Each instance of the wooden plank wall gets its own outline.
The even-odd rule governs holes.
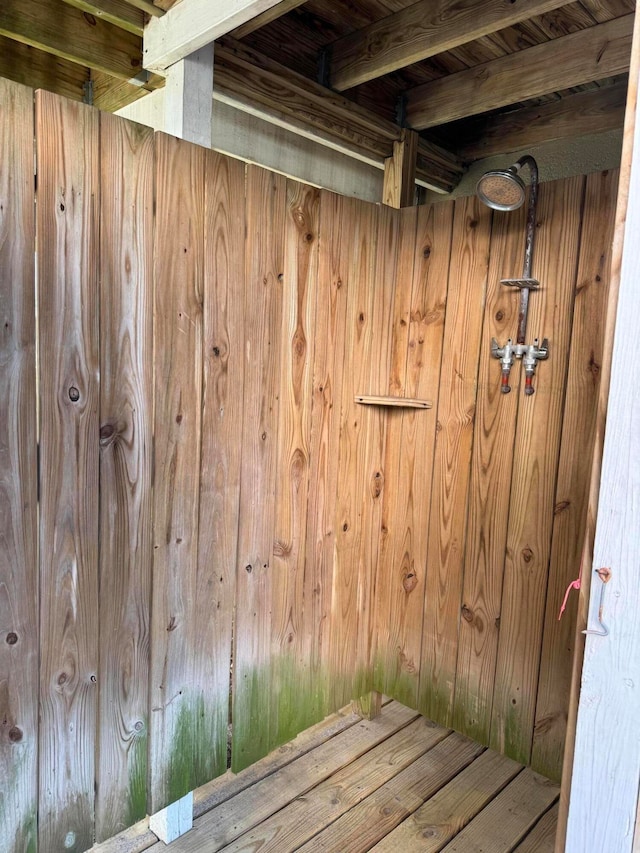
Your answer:
[[[557,778],[561,768],[576,601],[559,624],[556,615],[567,582],[578,575],[602,343],[616,174],[581,177],[541,186],[534,273],[544,287],[531,298],[530,336],[550,337],[551,359],[540,366],[533,398],[524,397],[517,364],[510,396],[499,393],[500,367],[490,353],[490,340],[514,335],[518,296],[498,282],[521,271],[525,214],[493,214],[472,198],[398,211],[332,195],[41,92],[36,99],[37,223],[33,203],[33,93],[4,82],[0,170],[0,386],[7,401],[0,424],[0,617],[0,768],[9,793],[1,792],[2,852],[36,849],[36,812],[40,849],[82,851],[226,770],[242,768],[366,690],[382,691]],[[425,397],[432,409],[386,408],[356,404],[355,394]],[[39,551],[36,555],[37,410],[41,461]],[[33,246],[37,245],[39,368],[36,372]]]

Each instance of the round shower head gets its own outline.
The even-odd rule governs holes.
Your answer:
[[[488,171],[479,180],[476,188],[476,192],[481,201],[492,209],[503,211],[511,211],[517,209],[523,204],[525,197],[525,185],[512,166],[510,169]]]

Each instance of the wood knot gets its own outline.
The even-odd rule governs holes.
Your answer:
[[[23,732],[18,726],[14,726],[9,730],[8,735],[9,739],[12,743],[16,743],[20,742],[23,738]]]
[[[253,570],[253,569],[252,565],[248,564],[245,567],[245,571],[250,575]]]
[[[214,346],[212,349],[213,354],[215,357],[219,357],[220,355],[220,349],[218,346]]]
[[[167,628],[167,632],[171,632],[175,630],[177,627],[177,622],[176,617],[172,615],[170,618]]]
[[[571,503],[568,499],[563,501],[559,502],[555,505],[554,510],[554,515],[558,515],[565,511],[571,506]]]
[[[108,443],[115,433],[115,429],[114,424],[108,423],[103,425],[100,429],[99,434],[100,443],[104,445]]]
[[[418,580],[415,572],[409,572],[404,576],[403,581],[403,587],[406,593],[411,593],[416,587],[418,583]]]
[[[427,260],[430,256],[431,252],[432,251],[430,246],[427,246],[423,248],[423,258]]]
[[[467,605],[463,604],[461,610],[461,615],[468,623],[472,623],[474,617],[473,612]]]
[[[496,312],[495,317],[496,321],[501,322],[504,318],[504,311],[500,310]]]
[[[18,637],[16,633],[14,632],[9,632],[6,637],[6,643],[9,645],[15,645],[18,641]]]
[[[80,394],[79,390],[75,386],[71,386],[68,391],[69,399],[73,402],[77,402],[80,398]]]
[[[521,553],[523,559],[525,563],[530,563],[534,556],[533,551],[529,548],[524,548]]]

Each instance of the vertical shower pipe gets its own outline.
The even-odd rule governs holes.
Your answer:
[[[536,225],[536,213],[538,189],[538,170],[536,160],[530,155],[525,155],[517,161],[518,170],[525,165],[529,167],[531,178],[527,215],[525,253],[524,257],[523,280],[531,279],[531,274]],[[520,292],[519,314],[517,336],[517,344],[525,345],[529,297],[530,287],[521,287]]]

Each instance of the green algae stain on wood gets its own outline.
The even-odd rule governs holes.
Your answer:
[[[325,671],[315,671],[312,678],[307,667],[301,666],[286,655],[272,660],[271,666],[251,669],[236,673],[236,685],[234,697],[231,770],[238,772],[267,755],[272,750],[296,737],[301,732],[348,702],[372,689],[371,672],[363,670],[350,676],[331,676]],[[339,696],[340,703],[333,707]]]
[[[128,790],[128,798],[126,816],[126,823],[127,827],[132,825],[146,816],[147,812],[147,760],[148,740],[146,722],[141,734],[135,737],[130,748],[129,757]]]

